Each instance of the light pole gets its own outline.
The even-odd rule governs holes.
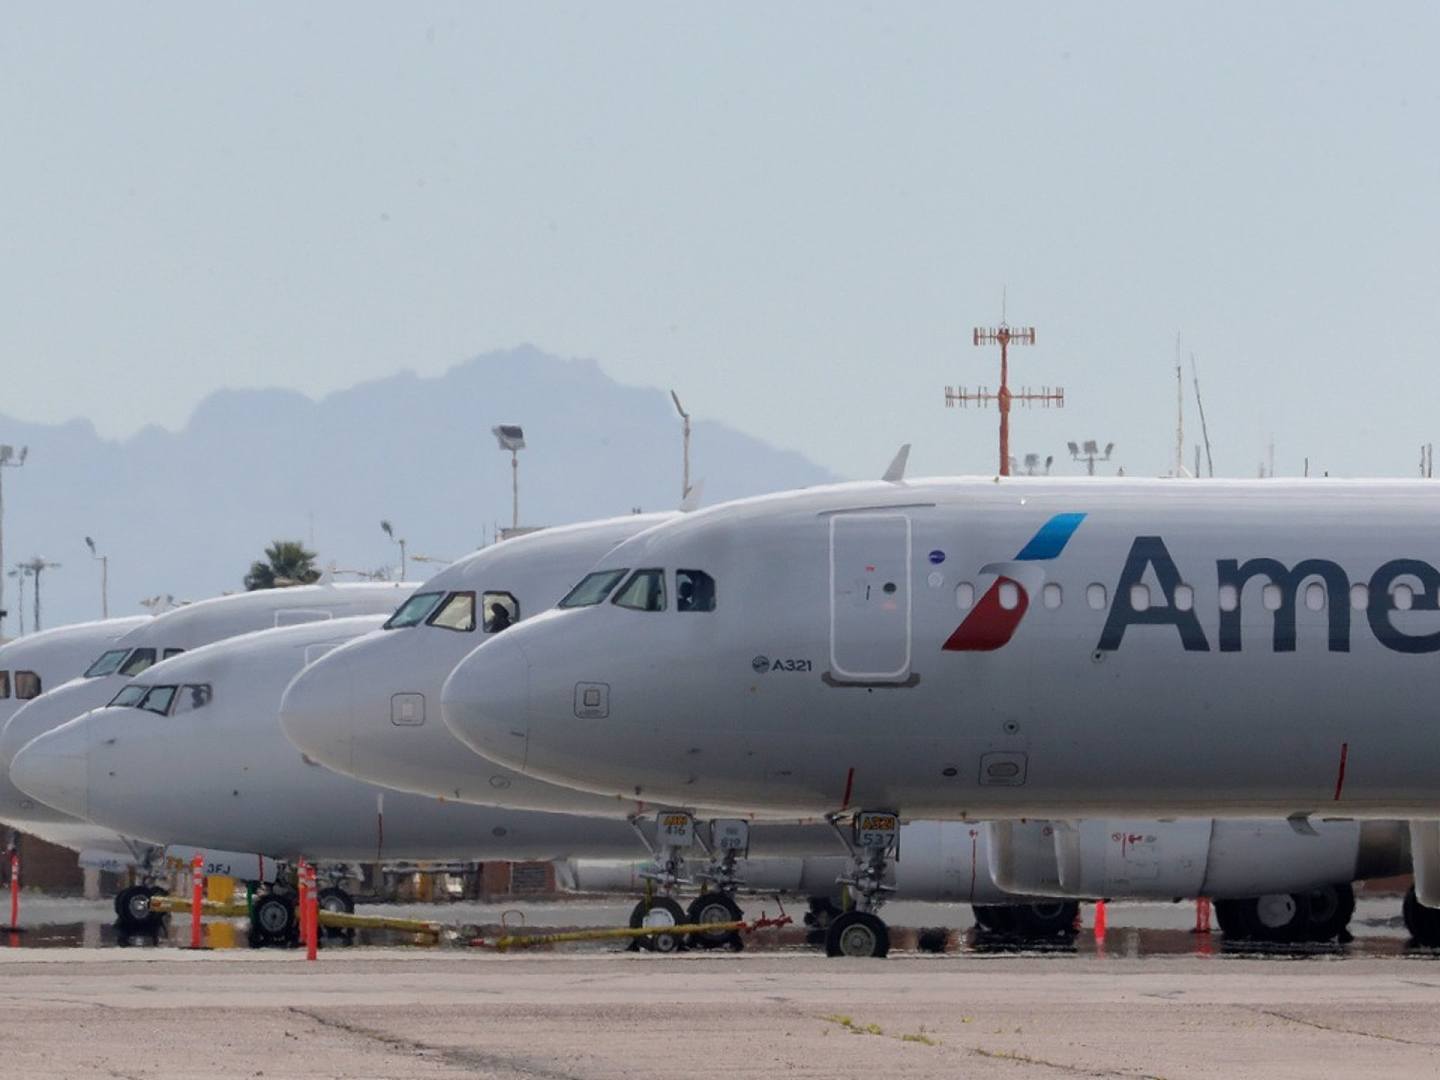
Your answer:
[[[22,446],[17,455],[13,446],[6,444],[0,446],[0,567],[4,566],[3,527],[3,468],[19,468],[24,465],[28,456],[28,446]],[[0,637],[3,637],[3,623],[7,612],[4,602],[4,579],[0,576]],[[21,619],[23,624],[23,613]]]
[[[400,581],[406,581],[406,540],[402,538],[396,538],[390,520],[382,520],[380,524],[383,532],[400,546]]]
[[[512,529],[518,529],[518,451],[526,446],[522,426],[502,424],[491,428],[496,438],[499,448],[510,453],[512,460]]]
[[[690,453],[691,431],[691,417],[683,408],[676,392],[672,389],[670,393],[676,409],[682,421],[683,468],[682,481],[682,502],[689,497],[691,488],[690,481]]]
[[[1087,475],[1095,476],[1095,461],[1109,462],[1115,445],[1113,442],[1107,443],[1102,456],[1096,440],[1086,440],[1081,448],[1074,442],[1068,442],[1067,446],[1074,460],[1087,462]]]
[[[38,632],[42,629],[41,610],[41,576],[43,571],[48,568],[60,568],[61,564],[48,561],[39,556],[34,556],[26,565],[33,574],[35,580],[33,601],[34,605],[34,631]]]
[[[108,555],[98,554],[94,539],[87,535],[85,540],[93,559],[98,560],[101,565],[102,619],[108,619]]]
[[[31,576],[31,570],[23,563],[17,565],[7,572],[8,576],[16,578],[19,589],[19,602],[17,607],[19,636],[23,636],[25,632],[24,627],[24,606],[25,600],[24,595],[25,581],[27,577]]]

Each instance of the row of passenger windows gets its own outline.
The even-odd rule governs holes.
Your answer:
[[[410,596],[384,625],[387,630],[409,628],[423,623],[442,629],[458,632],[470,632],[476,629],[477,597],[475,591],[457,591],[449,593],[433,592],[421,593]],[[496,633],[520,620],[519,601],[513,594],[503,591],[488,591],[480,594],[478,601],[484,633]]]
[[[1300,594],[1305,609],[1317,612],[1325,610],[1328,603],[1328,590],[1321,582],[1310,582]],[[1019,586],[1012,581],[1002,580],[999,584],[997,600],[1004,610],[1014,610],[1020,602]],[[1085,587],[1086,604],[1093,610],[1103,610],[1108,606],[1109,592],[1104,584],[1092,583]],[[1064,590],[1061,584],[1049,581],[1042,586],[1041,601],[1044,607],[1051,610],[1060,609],[1064,600]],[[1132,610],[1142,611],[1152,607],[1152,594],[1148,585],[1141,583],[1130,587],[1129,599]],[[1266,582],[1261,591],[1261,602],[1266,611],[1277,611],[1281,607],[1284,595],[1279,585]],[[1414,606],[1415,592],[1409,585],[1395,584],[1389,591],[1397,610],[1409,610]],[[976,586],[970,582],[960,582],[955,589],[956,603],[960,610],[968,610],[976,604]],[[1187,584],[1178,584],[1173,591],[1174,607],[1180,611],[1191,611],[1194,606],[1194,588]],[[1349,588],[1349,604],[1355,611],[1365,611],[1369,605],[1369,587],[1359,582]],[[1239,594],[1234,585],[1224,585],[1219,588],[1218,600],[1221,611],[1232,612],[1239,608]],[[1164,606],[1165,600],[1162,592],[1155,600],[1155,606]]]
[[[29,700],[39,696],[42,691],[42,681],[37,672],[26,670],[16,670],[14,674],[14,697],[19,700]],[[0,700],[11,698],[11,671],[0,670]]]
[[[668,610],[667,571],[661,568],[643,568],[630,573],[626,568],[593,572],[587,575],[558,603],[560,608],[576,608],[594,606],[603,602],[624,578],[624,583],[615,593],[610,603],[634,610],[656,612]],[[701,570],[681,569],[674,572],[675,594],[675,607],[678,612],[714,612],[716,605],[716,585],[712,576]]]
[[[123,688],[109,703],[109,707],[131,707],[145,710],[161,715],[179,715],[196,711],[209,705],[213,698],[213,690],[210,684],[160,685],[149,686],[138,684],[130,684]]]

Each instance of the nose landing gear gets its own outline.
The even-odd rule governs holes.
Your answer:
[[[839,879],[839,883],[846,886],[848,909],[834,918],[826,929],[825,944],[827,956],[884,958],[888,953],[890,945],[888,929],[877,913],[894,887],[886,881],[889,863],[898,854],[899,818],[895,812],[862,810],[855,814],[848,835],[834,815],[828,820],[850,852],[853,863],[852,873]]]

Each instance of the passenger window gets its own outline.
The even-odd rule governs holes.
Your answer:
[[[677,570],[676,575],[677,603],[677,611],[689,611],[710,612],[715,610],[716,598],[715,580],[708,573],[698,570]]]
[[[1150,592],[1148,586],[1142,583],[1138,583],[1131,586],[1130,591],[1130,604],[1133,611],[1147,611],[1150,606]]]
[[[149,690],[147,686],[136,684],[130,684],[121,689],[109,703],[109,707],[136,707]]]
[[[166,648],[163,652],[162,659],[169,659],[184,653],[186,649],[180,648]]]
[[[1107,591],[1105,585],[1098,583],[1091,583],[1087,588],[1087,602],[1089,607],[1094,610],[1104,610],[1107,605]]]
[[[1018,586],[1014,581],[1003,580],[999,583],[998,596],[999,606],[1004,610],[1013,611],[1018,607],[1020,595]]]
[[[1062,587],[1057,583],[1052,582],[1045,584],[1042,590],[1042,600],[1044,607],[1050,610],[1060,609],[1063,599]]]
[[[84,677],[89,678],[105,676],[115,673],[128,653],[128,649],[121,648],[105,651],[84,673]]]
[[[177,687],[173,685],[164,685],[151,688],[140,701],[139,708],[161,715],[167,715],[176,694]]]
[[[428,621],[429,625],[439,628],[459,632],[473,631],[475,627],[475,595],[473,591],[451,592]]]
[[[664,572],[659,569],[643,569],[636,571],[616,595],[612,603],[618,606],[644,611],[664,611],[666,606]]]
[[[596,605],[602,602],[627,572],[624,568],[594,572],[587,575],[557,604],[561,608],[576,608]]]
[[[17,700],[30,700],[40,696],[42,690],[41,679],[37,672],[16,670],[14,674],[14,692]]]
[[[403,603],[383,626],[386,630],[412,627],[423,621],[434,609],[439,602],[443,594],[439,592],[428,592],[413,595]]]
[[[956,587],[955,594],[957,607],[961,610],[970,610],[974,605],[974,585],[969,582],[961,582]]]
[[[1362,583],[1351,585],[1349,596],[1352,609],[1362,612],[1368,608],[1369,599],[1368,586]]]
[[[1325,608],[1327,599],[1325,586],[1318,582],[1311,582],[1307,587],[1305,593],[1305,607],[1312,612],[1319,612]]]
[[[518,600],[511,593],[498,591],[483,593],[484,633],[498,633],[519,620],[520,616]]]
[[[1175,587],[1173,597],[1176,610],[1184,612],[1192,611],[1194,604],[1194,588],[1186,584],[1180,584]]]
[[[1391,593],[1394,606],[1398,610],[1410,610],[1413,605],[1413,591],[1410,586],[1403,584],[1397,584],[1392,588]],[[19,677],[21,673],[17,673],[17,696],[19,696]]]
[[[1232,612],[1237,610],[1239,602],[1238,591],[1234,585],[1226,584],[1219,587],[1218,599],[1220,610],[1224,612]]]
[[[7,699],[10,697],[10,673],[7,671],[0,671],[0,700]]]
[[[118,670],[119,674],[129,677],[139,674],[155,663],[156,659],[156,650],[151,648],[134,649]]]
[[[179,693],[175,711],[176,715],[197,711],[207,706],[211,701],[213,694],[211,684],[190,684],[182,687]]]

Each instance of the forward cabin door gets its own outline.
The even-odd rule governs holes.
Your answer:
[[[911,522],[908,515],[895,513],[836,514],[830,518],[830,660],[832,678],[848,682],[904,682],[910,674],[911,638]]]

